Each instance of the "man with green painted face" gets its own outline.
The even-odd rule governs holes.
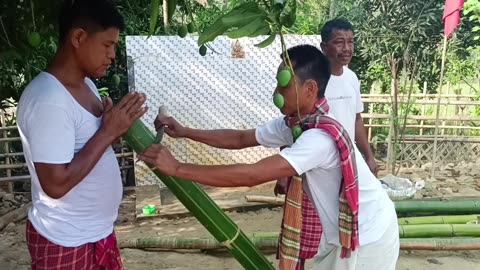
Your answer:
[[[288,54],[292,64],[281,62],[278,73],[286,69],[293,70],[293,75],[286,86],[279,81],[274,93],[276,104],[284,116],[276,118],[255,129],[243,130],[220,129],[216,130],[203,130],[184,127],[173,118],[159,115],[154,124],[157,129],[162,127],[169,136],[176,138],[188,138],[217,148],[232,149],[239,149],[261,145],[266,147],[275,148],[287,145],[280,153],[263,159],[253,164],[238,164],[209,166],[185,163],[178,161],[165,146],[153,144],[137,157],[154,166],[164,174],[177,177],[207,185],[221,187],[254,186],[284,177],[293,177],[288,189],[282,224],[282,231],[279,248],[280,270],[300,269],[300,232],[302,224],[302,197],[306,192],[322,222],[323,228],[322,244],[314,263],[314,269],[345,270],[369,270],[373,269],[394,270],[399,252],[399,240],[397,220],[394,205],[350,139],[347,131],[332,117],[328,113],[329,107],[324,95],[330,75],[330,67],[327,59],[319,49],[309,45],[301,45],[289,49]]]
[[[347,131],[352,141],[355,141],[358,148],[364,157],[372,173],[377,174],[378,168],[375,159],[368,142],[361,114],[364,108],[361,100],[360,87],[359,81],[355,73],[347,67],[351,61],[354,50],[354,32],[351,23],[343,19],[335,19],[325,23],[321,31],[322,43],[320,44],[323,52],[329,59],[331,74],[325,93],[330,109],[329,114],[333,116]],[[304,201],[303,216],[304,223],[302,235],[302,243],[300,256],[304,259],[310,259],[314,257],[317,251],[322,229],[317,216],[311,202],[306,197]],[[287,179],[280,179],[277,183],[274,190],[275,194],[285,194],[288,181]]]

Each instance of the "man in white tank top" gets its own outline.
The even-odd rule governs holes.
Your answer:
[[[122,185],[118,163],[111,144],[126,132],[133,122],[145,113],[145,95],[131,92],[114,107],[110,98],[101,100],[97,88],[89,77],[103,77],[115,57],[115,48],[120,32],[124,27],[123,18],[113,3],[106,0],[86,0],[82,1],[66,1],[61,10],[59,22],[59,48],[47,70],[37,75],[24,90],[18,105],[18,125],[32,184],[32,207],[29,212],[27,226],[27,243],[32,260],[32,269],[96,269],[109,264],[118,270],[123,268],[113,229],[122,195]]]

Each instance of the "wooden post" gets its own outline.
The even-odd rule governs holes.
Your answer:
[[[3,149],[5,154],[7,154],[5,157],[5,165],[7,165],[6,173],[6,177],[11,177],[11,169],[7,167],[11,163],[9,155],[8,156],[9,150],[9,142],[5,140],[4,144],[4,148]],[[13,192],[13,183],[11,182],[7,182],[7,183],[1,186],[0,185],[0,189],[6,189],[4,190],[10,193]],[[3,112],[4,111],[0,111],[0,126],[2,127],[6,127],[6,118]],[[2,137],[6,139],[7,137],[8,139],[8,130],[4,129],[2,133]]]
[[[463,112],[464,110],[461,105],[456,105],[455,108],[455,115],[462,117],[464,114]],[[457,102],[461,100],[460,99],[462,96],[462,92],[461,88],[453,89],[456,96],[455,98]],[[455,121],[454,124],[456,126],[460,125],[464,125],[464,121]],[[459,129],[454,129],[454,135],[462,134],[460,133],[463,132]]]
[[[369,111],[368,109],[370,116],[368,122],[369,123],[368,132],[367,138],[369,143],[372,143],[372,128],[371,126],[373,122],[373,119],[374,107],[373,103],[370,103],[369,106]],[[375,83],[373,83],[371,87],[370,94],[374,94],[375,92]]]
[[[446,55],[448,42],[448,38],[445,34],[444,36],[444,40],[442,57],[441,70],[439,88],[437,98],[436,117],[435,126],[434,139],[433,154],[432,161],[431,176],[435,178],[435,171],[437,156],[438,130],[439,120],[440,106],[441,94],[443,85],[443,81],[445,65]]]
[[[423,95],[422,99],[426,100],[427,88],[427,83],[425,80],[423,87]],[[421,120],[420,124],[421,126],[419,133],[420,135],[424,135],[423,134],[424,129],[423,131],[424,120]],[[424,116],[425,116],[425,105],[422,101],[421,111],[421,115]]]
[[[391,114],[389,126],[388,140],[387,151],[387,162],[386,166],[387,172],[390,172],[392,168],[394,156],[394,152],[393,148],[394,146],[392,141],[394,138],[394,117],[394,109],[392,106],[394,106],[393,103],[390,109],[391,113]],[[391,100],[393,101],[395,94],[396,96],[394,82],[392,79],[391,84],[391,90],[390,94],[391,96]]]
[[[445,135],[446,123],[446,122],[444,119],[442,122],[442,129],[441,134],[444,135]],[[447,84],[447,89],[446,94],[448,95],[450,94],[451,84],[449,81]],[[446,117],[448,113],[448,108],[449,108],[448,106],[444,106],[444,117]]]

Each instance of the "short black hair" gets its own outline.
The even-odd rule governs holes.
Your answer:
[[[318,86],[318,98],[323,98],[325,94],[325,90],[331,75],[330,63],[328,59],[319,49],[314,46],[310,45],[299,45],[289,48],[287,51],[289,58],[292,63],[295,75],[300,79],[302,83],[306,80],[310,79],[315,80]],[[282,52],[281,56],[282,60],[284,55]]]
[[[121,31],[124,31],[125,25],[123,17],[118,10],[116,4],[111,0],[65,0],[59,14],[59,38],[60,44],[64,42],[68,33],[72,28],[79,27],[91,32],[103,31],[111,27],[117,28]]]
[[[323,42],[327,42],[331,37],[332,32],[335,30],[349,30],[353,32],[354,32],[352,24],[348,21],[342,18],[338,18],[329,21],[325,23],[321,30],[321,37]]]

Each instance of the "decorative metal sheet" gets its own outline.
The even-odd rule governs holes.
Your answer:
[[[151,125],[153,131],[153,122],[159,106],[163,104],[167,105],[169,113],[181,123],[192,128],[209,129],[227,128],[238,129],[251,129],[281,114],[272,103],[272,94],[276,84],[275,76],[280,60],[281,47],[279,36],[271,46],[261,49],[253,46],[268,37],[266,36],[250,39],[232,40],[225,36],[218,37],[211,45],[216,52],[209,49],[206,56],[202,57],[198,52],[197,36],[189,36],[183,39],[175,36],[153,36],[149,38],[142,36],[127,36],[126,41],[128,59],[129,89],[146,93],[149,110],[142,120]],[[165,136],[163,141],[179,160],[192,163],[209,164],[253,163],[278,152],[278,149],[269,149],[258,147],[240,150],[228,150],[218,149],[185,139],[173,139]],[[160,183],[144,164],[137,163],[135,170],[137,185]],[[286,35],[287,47],[302,44],[310,44],[319,47],[320,35],[305,36],[297,35]]]

